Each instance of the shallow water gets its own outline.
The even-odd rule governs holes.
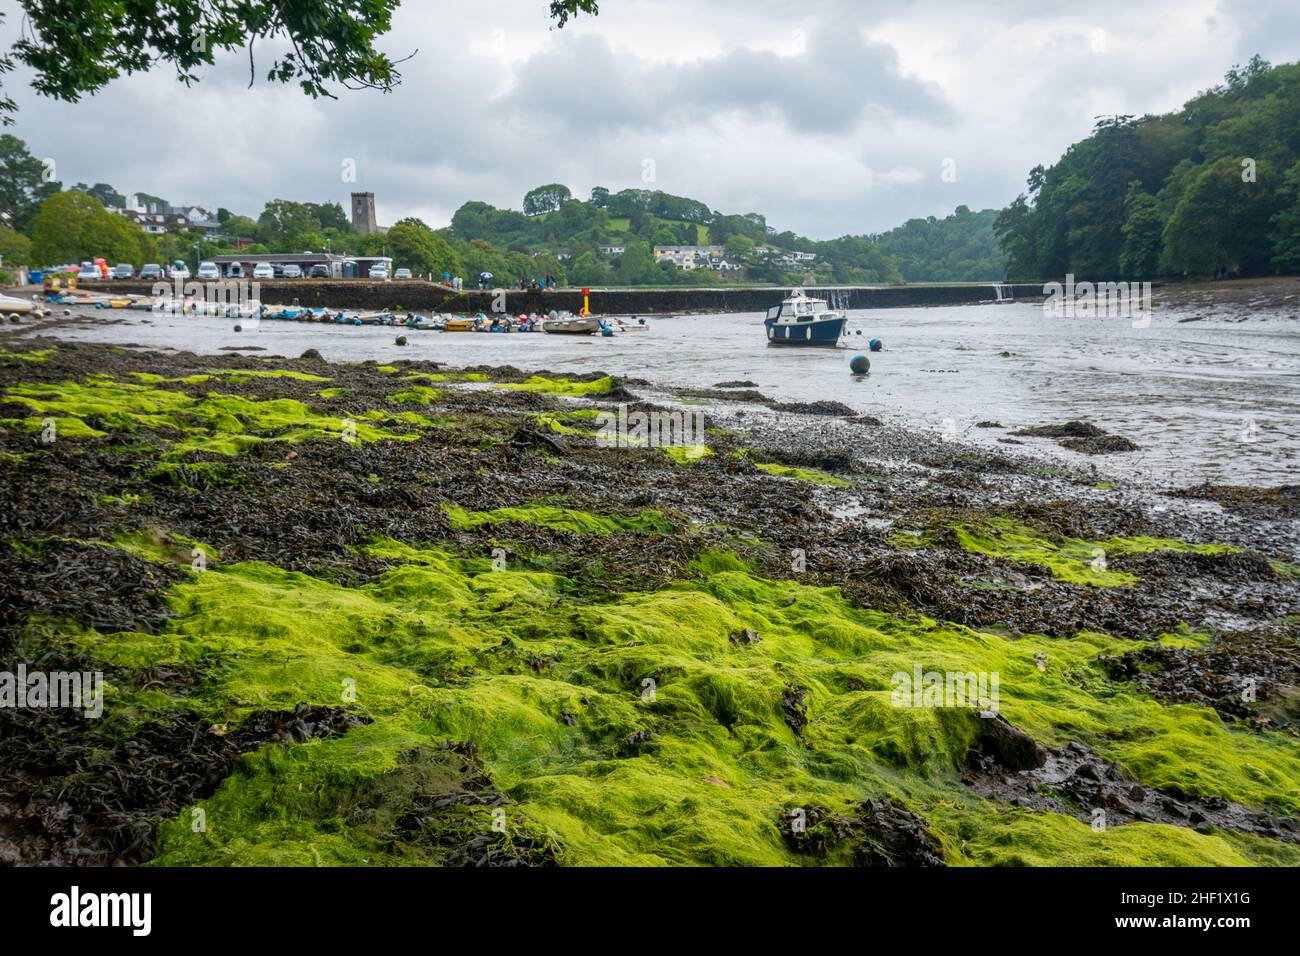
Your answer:
[[[232,321],[125,312],[96,313],[126,322],[59,330],[67,338],[133,343],[211,353],[230,345],[258,345],[266,350],[247,354],[296,356],[314,347],[328,360],[430,359],[456,366],[487,364],[572,372],[601,370],[665,384],[708,387],[725,380],[752,379],[763,393],[784,401],[838,400],[891,423],[918,425],[952,437],[1014,450],[996,441],[1014,428],[1081,418],[1142,445],[1138,452],[1089,458],[1060,448],[1048,439],[1025,438],[1025,447],[1066,461],[1095,463],[1101,472],[1183,485],[1201,481],[1260,484],[1296,481],[1300,440],[1300,324],[1264,310],[1245,318],[1201,306],[1194,311],[1158,308],[1149,328],[1134,328],[1128,319],[1096,317],[1049,318],[1038,304],[1012,303],[1000,305],[854,311],[841,349],[779,349],[766,346],[760,313],[649,319],[650,330],[608,338],[543,335],[410,332],[407,348],[393,344],[399,329],[264,321],[235,334]],[[885,351],[871,354],[871,374],[860,379],[849,374],[848,361],[872,337],[883,339]],[[1006,428],[974,428],[982,420],[998,421]],[[1194,324],[1177,321],[1192,315],[1205,317]]]

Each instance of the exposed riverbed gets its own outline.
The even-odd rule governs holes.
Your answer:
[[[1280,279],[1261,294],[1245,284],[1224,292],[1213,286],[1159,292],[1150,326],[1138,328],[1127,318],[1049,318],[1038,303],[854,311],[840,349],[787,350],[766,347],[759,313],[649,319],[650,330],[611,338],[414,332],[405,348],[394,345],[394,329],[262,321],[235,333],[231,320],[87,309],[85,320],[61,327],[59,335],[78,340],[131,343],[211,354],[232,346],[257,346],[255,354],[294,357],[313,347],[331,361],[430,359],[456,366],[507,364],[569,372],[600,370],[669,385],[706,388],[725,380],[750,380],[762,394],[787,402],[833,399],[890,423],[921,426],[951,437],[1009,451],[1012,440],[1070,465],[1090,460],[1043,438],[1010,438],[1013,429],[1081,419],[1135,442],[1140,450],[1092,459],[1107,474],[1185,485],[1201,482],[1265,484],[1289,481],[1300,463],[1300,282]],[[847,360],[875,336],[884,342],[884,351],[873,354],[870,376],[850,376]],[[990,420],[1004,427],[975,427]]]

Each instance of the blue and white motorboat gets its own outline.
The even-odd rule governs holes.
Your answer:
[[[769,345],[778,346],[836,347],[847,321],[847,314],[843,311],[830,308],[826,300],[810,297],[801,289],[794,289],[780,304],[768,310],[764,323]]]

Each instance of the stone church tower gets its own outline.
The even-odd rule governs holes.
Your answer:
[[[352,203],[351,220],[354,227],[360,235],[367,235],[377,231],[374,197],[374,192],[355,192],[351,194]]]

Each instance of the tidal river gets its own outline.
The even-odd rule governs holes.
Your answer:
[[[1090,459],[1041,438],[1022,438],[1025,448],[1075,463],[1091,461],[1104,473],[1179,485],[1208,481],[1241,484],[1296,483],[1300,451],[1300,324],[1293,310],[1237,310],[1198,303],[1158,307],[1149,328],[1135,328],[1128,318],[1049,318],[1039,304],[1022,303],[976,306],[855,311],[840,349],[779,349],[766,346],[760,314],[727,314],[666,318],[650,316],[648,331],[605,338],[544,335],[410,332],[406,348],[394,345],[399,329],[263,321],[236,334],[231,320],[117,311],[94,314],[125,321],[60,329],[63,337],[215,353],[225,346],[260,346],[252,355],[294,357],[314,347],[329,361],[427,359],[458,366],[503,364],[572,373],[600,370],[666,385],[709,387],[723,381],[750,380],[765,394],[781,401],[838,400],[892,424],[924,429],[1012,452],[1019,446],[997,442],[1019,427],[1083,419],[1136,442],[1142,450]],[[858,379],[849,373],[849,361],[873,337],[883,340],[884,351],[871,354],[871,374]],[[871,442],[871,428],[863,426],[862,442]],[[974,426],[996,421],[1000,428]]]

